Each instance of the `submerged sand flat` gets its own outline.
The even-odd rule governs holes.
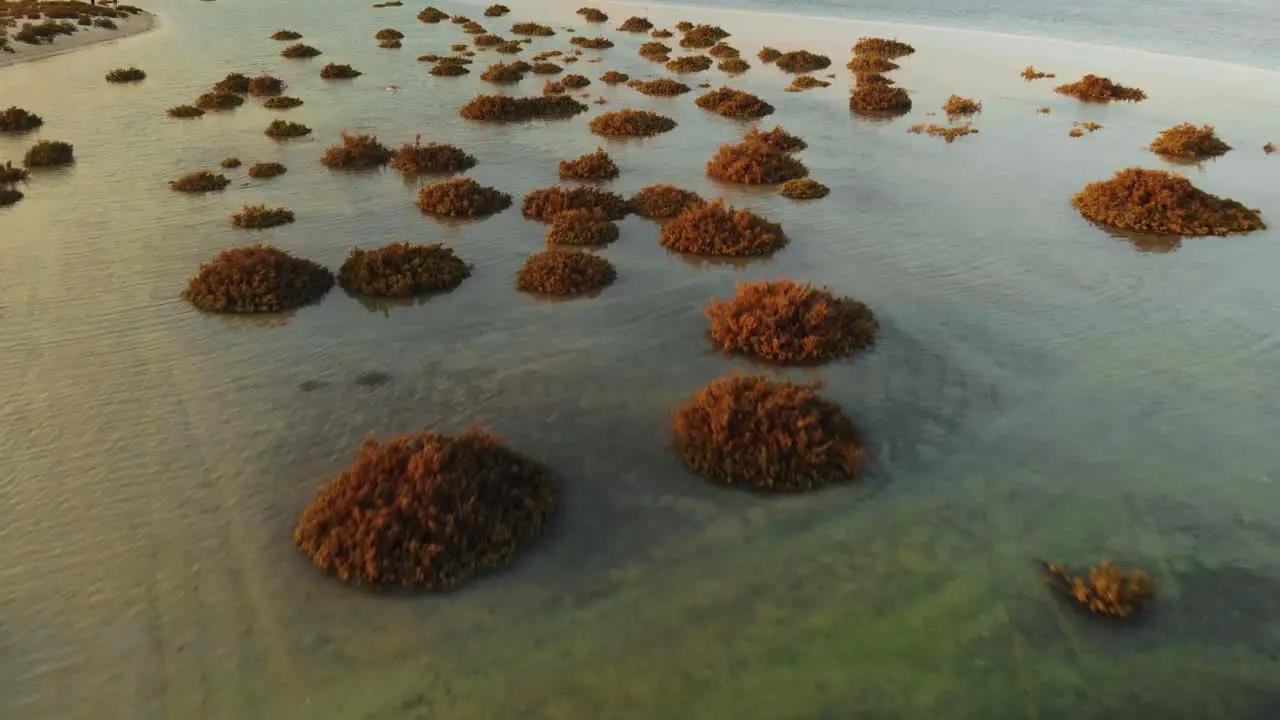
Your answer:
[[[1280,698],[1275,642],[1280,596],[1278,461],[1276,228],[1239,238],[1134,245],[1080,219],[1069,196],[1122,167],[1180,168],[1200,187],[1280,217],[1275,160],[1255,149],[1278,133],[1280,78],[1273,72],[1068,43],[876,23],[819,22],[748,13],[600,3],[612,20],[597,32],[574,14],[581,1],[484,19],[482,3],[439,3],[497,30],[524,19],[552,24],[559,33],[524,52],[569,48],[567,26],[618,43],[583,75],[667,76],[634,52],[647,38],[612,31],[632,13],[667,28],[680,18],[722,25],[747,59],[764,45],[830,54],[837,77],[830,88],[785,94],[790,77],[767,65],[730,79],[714,70],[689,80],[746,89],[777,106],[760,128],[781,124],[810,144],[799,156],[833,194],[810,205],[705,178],[705,160],[754,125],[704,113],[693,98],[654,98],[597,82],[587,89],[608,102],[570,120],[501,126],[462,122],[456,109],[489,86],[476,77],[435,78],[413,58],[466,40],[456,25],[417,23],[418,5],[381,9],[290,0],[252,7],[223,0],[168,5],[157,32],[3,71],[4,99],[46,117],[38,136],[0,136],[0,160],[17,159],[37,137],[75,143],[76,166],[42,172],[0,224],[0,717],[24,718],[734,718],[1269,717]],[[360,439],[433,426],[454,431],[484,423],[564,477],[561,523],[513,568],[442,597],[374,596],[338,585],[296,552],[289,536],[316,486],[348,465]],[[882,324],[874,351],[817,369],[780,372],[790,380],[817,380],[867,433],[868,475],[856,485],[798,498],[762,499],[709,487],[668,451],[670,409],[715,376],[760,367],[712,351],[700,307],[742,282],[778,277],[816,283],[867,302]],[[682,258],[660,248],[657,223],[630,216],[604,254],[619,277],[600,297],[553,303],[515,292],[512,278],[547,230],[514,209],[479,222],[434,221],[414,207],[418,184],[394,172],[330,172],[318,159],[343,130],[375,133],[389,145],[422,140],[455,144],[479,160],[467,176],[516,197],[558,182],[558,162],[604,147],[623,172],[606,187],[623,195],[666,181],[781,222],[792,242],[769,259],[737,264]],[[297,222],[253,236],[336,270],[353,245],[442,241],[475,267],[469,280],[450,294],[404,303],[354,298],[334,289],[318,305],[263,318],[205,317],[177,297],[198,264],[246,238],[226,222],[230,212],[257,203],[294,209]],[[1149,621],[1117,631],[1058,605],[1041,584],[1035,559],[1085,563],[1104,557],[1150,568],[1162,593]],[[847,108],[849,46],[861,35],[896,36],[918,48],[891,76],[914,94],[915,111],[894,121],[853,118]],[[246,105],[191,121],[163,115],[230,71],[278,75],[305,104],[284,113]],[[1183,121],[1212,124],[1237,150],[1202,165],[1174,166],[1145,149],[1156,131]],[[1017,76],[1030,63],[1067,81],[1098,71],[1149,93],[1141,105],[1085,106]],[[236,171],[226,192],[197,196],[171,192],[167,181],[230,157],[287,164],[289,173],[260,183]],[[979,134],[949,144],[904,132],[955,93],[984,102]],[[645,140],[607,140],[588,132],[591,117],[626,107],[661,112],[679,125]],[[291,27],[325,54],[311,61],[285,60],[268,34]],[[261,134],[276,117],[307,124],[313,135],[281,143]],[[102,74],[132,64],[149,72],[137,86],[108,86]],[[341,84],[318,78],[324,62],[349,63],[366,74]],[[406,33],[401,52],[380,50],[372,36],[386,26]],[[1073,121],[1103,122],[1106,131],[1068,139]],[[510,91],[537,96],[545,78],[531,76]]]

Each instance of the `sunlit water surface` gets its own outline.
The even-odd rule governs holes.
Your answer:
[[[496,127],[461,122],[455,110],[486,83],[433,77],[413,58],[466,40],[457,26],[413,19],[421,5],[375,11],[366,2],[160,3],[161,26],[152,34],[0,71],[0,99],[46,115],[37,136],[0,137],[0,159],[17,159],[34,137],[76,144],[77,165],[36,174],[17,206],[0,211],[0,718],[1274,718],[1280,709],[1280,358],[1277,234],[1133,244],[1081,220],[1067,199],[1086,183],[1130,165],[1173,167],[1144,149],[1158,129],[1186,120],[1216,125],[1236,150],[1216,161],[1178,168],[1280,223],[1280,159],[1262,154],[1263,142],[1280,139],[1280,75],[1135,52],[873,23],[778,21],[774,17],[650,6],[656,23],[686,18],[725,25],[756,68],[729,80],[716,70],[692,78],[759,92],[778,107],[775,121],[807,139],[804,159],[831,197],[806,204],[705,179],[703,164],[749,126],[703,113],[692,98],[646,98],[626,88],[589,87],[609,103],[568,121]],[[347,464],[362,436],[488,425],[564,475],[563,513],[554,532],[510,569],[445,596],[374,596],[341,586],[306,562],[289,537],[317,485]],[[762,499],[707,486],[684,469],[668,449],[670,407],[719,374],[758,367],[711,351],[700,306],[733,290],[734,281],[790,276],[858,296],[876,310],[883,329],[873,353],[818,369],[780,374],[821,381],[865,430],[875,461],[857,485],[799,498]],[[476,223],[441,225],[412,205],[418,180],[326,170],[317,160],[342,129],[460,144],[481,161],[469,175],[517,196],[555,182],[557,161],[605,146],[623,169],[611,188],[627,195],[652,182],[675,182],[782,222],[793,243],[772,259],[738,266],[688,261],[657,245],[658,225],[633,217],[604,252],[620,280],[596,298],[549,303],[513,291],[513,272],[542,245],[542,228],[517,210]],[[417,304],[372,305],[335,290],[324,301],[283,317],[227,318],[199,314],[177,298],[203,260],[234,244],[266,240],[336,269],[352,246],[400,240],[447,243],[476,268],[458,291]],[[1106,556],[1153,571],[1161,601],[1150,618],[1121,629],[1079,615],[1051,599],[1037,576],[1038,557],[1081,565]],[[905,119],[869,122],[849,115],[845,63],[851,41],[864,34],[895,34],[920,50],[893,77],[912,90],[917,110]],[[164,117],[228,71],[277,73],[306,104],[290,112],[267,112],[254,100],[193,122]],[[1017,72],[1031,62],[1069,79],[1094,70],[1146,90],[1142,104],[1086,107]],[[225,193],[191,196],[171,192],[165,182],[225,157],[282,161],[290,171],[267,182],[235,172]],[[836,59],[834,86],[784,94],[788,78],[753,53],[763,44],[810,47]],[[953,143],[907,133],[953,91],[984,100],[980,134]],[[598,110],[651,107],[681,124],[648,141],[601,141],[585,125]],[[588,53],[571,71],[660,76],[634,49],[649,38],[612,32],[634,8],[607,5],[615,49]],[[244,203],[283,204],[299,221],[264,233],[233,230],[226,217]],[[585,30],[568,2],[483,23],[498,31],[523,18]],[[309,61],[283,60],[270,30],[292,27],[326,54]],[[277,143],[261,133],[274,117],[301,120],[314,136]],[[127,88],[102,81],[106,68],[137,63],[149,73]],[[325,61],[352,64],[366,75],[353,81],[321,82]],[[378,49],[372,34],[391,25],[408,34],[400,51]],[[1072,121],[1096,120],[1106,129],[1072,140]],[[511,92],[538,94],[544,78],[531,76]],[[446,8],[480,18],[482,6],[453,1]],[[571,32],[531,44],[564,50]]]

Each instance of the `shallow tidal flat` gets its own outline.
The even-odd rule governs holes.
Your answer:
[[[611,21],[588,26],[568,1],[489,19],[475,2],[436,3],[508,37],[512,22],[541,21],[557,29],[521,53],[570,48],[569,37],[605,35],[616,44],[565,69],[592,78],[590,110],[570,120],[497,125],[463,122],[456,110],[475,94],[496,91],[478,72],[505,56],[480,50],[470,76],[434,77],[416,57],[471,40],[452,23],[418,23],[421,4],[375,10],[366,4],[219,1],[162,5],[157,31],[0,71],[0,105],[24,106],[46,118],[37,134],[0,136],[0,161],[17,160],[36,138],[74,143],[76,165],[33,173],[22,200],[0,214],[0,559],[0,717],[157,717],[403,718],[906,717],[1270,717],[1280,701],[1280,575],[1278,364],[1280,166],[1260,146],[1280,139],[1280,74],[1220,64],[1033,39],[898,26],[792,19],[726,11],[598,3]],[[374,595],[339,585],[299,556],[289,535],[316,486],[347,466],[361,439],[435,426],[449,432],[482,423],[563,475],[562,506],[552,532],[508,569],[441,596]],[[716,376],[762,366],[713,351],[701,307],[744,281],[786,277],[828,287],[871,305],[881,325],[874,351],[783,377],[819,381],[863,430],[871,462],[858,482],[803,497],[767,499],[711,486],[685,470],[668,447],[672,408]],[[621,169],[608,188],[628,197],[649,183],[669,182],[781,222],[791,242],[769,259],[723,263],[671,255],[658,244],[658,224],[631,215],[606,250],[619,278],[597,296],[555,303],[515,291],[512,276],[543,243],[544,225],[520,217],[519,198],[557,182],[557,165],[600,146]],[[369,301],[333,289],[320,303],[279,316],[204,315],[178,298],[188,276],[222,248],[262,240],[336,270],[349,250],[397,241],[443,242],[475,268],[459,289],[421,302]],[[1133,165],[1184,172],[1202,189],[1257,207],[1273,228],[1238,237],[1135,241],[1089,224],[1069,205],[1072,193]],[[733,77],[713,69],[679,79],[747,89],[778,108],[757,124],[699,110],[694,93],[663,99],[595,80],[610,69],[644,80],[672,75],[635,52],[650,37],[613,29],[633,13],[668,28],[681,19],[721,25],[753,69]],[[451,142],[479,160],[466,175],[516,197],[516,207],[479,222],[439,222],[416,209],[417,181],[392,171],[332,172],[318,158],[343,130],[376,133],[384,143]],[[1161,591],[1153,614],[1133,626],[1110,627],[1054,601],[1036,571],[1038,558],[1085,564],[1103,556],[1149,568]],[[780,124],[809,143],[798,156],[832,194],[810,203],[707,179],[704,166],[719,145]],[[912,92],[913,112],[893,120],[860,119],[848,111],[850,45],[863,35],[898,37],[917,48],[889,77]],[[164,116],[229,72],[277,75],[304,106],[269,112],[256,101],[189,121]],[[1175,165],[1144,149],[1160,130],[1185,121],[1211,124],[1235,150],[1213,161]],[[263,181],[232,170],[227,190],[195,196],[170,191],[167,182],[228,157],[285,163],[288,173]],[[762,45],[829,54],[831,87],[786,94],[791,77],[754,57]],[[678,121],[675,130],[644,140],[606,140],[587,131],[592,116],[624,108],[654,110]],[[977,134],[951,142],[906,132],[956,93],[983,102]],[[1052,86],[1094,72],[1147,91],[1147,101],[1098,106],[1054,94]],[[297,222],[261,232],[233,229],[229,214],[257,203],[293,209]],[[285,60],[270,32],[290,27],[324,54],[311,60]],[[262,134],[273,118],[306,123],[312,134],[280,142]],[[106,70],[134,64],[148,73],[137,85],[105,84]],[[349,64],[364,74],[352,80],[320,80],[322,64]],[[547,78],[533,74],[501,92],[535,97]],[[386,26],[405,33],[400,50],[381,49],[372,36]],[[1022,81],[1026,64],[1057,74],[1057,80]],[[1100,122],[1104,129],[1072,139],[1072,122]]]

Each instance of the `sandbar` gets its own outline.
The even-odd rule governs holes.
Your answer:
[[[4,67],[37,60],[74,51],[86,47],[143,33],[153,28],[156,24],[156,17],[153,13],[144,12],[136,15],[123,15],[112,20],[117,24],[117,29],[113,30],[96,27],[79,27],[79,31],[70,36],[59,36],[50,44],[32,45],[14,40],[11,31],[9,46],[16,51],[12,53],[0,51],[0,67]]]

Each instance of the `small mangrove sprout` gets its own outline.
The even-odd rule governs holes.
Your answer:
[[[561,179],[584,180],[606,180],[618,177],[619,173],[618,167],[608,154],[602,148],[598,148],[592,153],[585,154],[573,161],[563,160],[559,162],[559,175]]]
[[[1216,136],[1214,129],[1210,124],[1198,127],[1191,123],[1185,123],[1162,130],[1149,147],[1154,153],[1181,158],[1206,158],[1220,156],[1233,149]]]
[[[696,99],[697,106],[705,110],[727,117],[737,119],[756,119],[772,114],[775,110],[773,106],[753,94],[727,87],[723,87],[706,93]]]
[[[454,251],[439,244],[415,245],[405,242],[394,242],[384,246],[368,250],[353,248],[339,270],[338,281],[341,287],[349,293],[373,297],[408,297],[451,290],[459,286],[471,273],[471,267],[455,255]]]
[[[231,181],[224,175],[213,173],[207,169],[187,174],[178,179],[169,183],[172,189],[179,192],[202,193],[223,190]]]
[[[522,206],[522,214],[527,218],[548,222],[554,219],[559,213],[570,210],[585,210],[597,214],[603,219],[614,221],[623,219],[630,210],[629,204],[620,196],[612,192],[589,186],[568,187],[556,185],[551,187],[532,191],[524,199]]]
[[[146,77],[146,73],[142,70],[136,67],[118,67],[113,69],[106,74],[105,78],[107,82],[116,83],[129,83],[143,81]]]
[[[1139,614],[1154,597],[1155,588],[1147,574],[1140,570],[1126,571],[1104,560],[1089,570],[1087,577],[1075,576],[1061,566],[1047,562],[1043,564],[1048,584],[1056,594],[1093,613],[1117,619],[1129,619]]]
[[[553,220],[547,231],[546,238],[549,243],[562,245],[589,246],[605,245],[617,240],[620,234],[619,228],[614,222],[604,219],[594,212],[586,210],[569,210],[558,214]]]
[[[675,128],[677,123],[670,118],[650,111],[627,109],[606,113],[592,119],[590,126],[591,131],[599,135],[625,137],[648,137],[667,132]]]
[[[708,203],[693,204],[663,226],[660,236],[660,245],[675,252],[711,256],[750,257],[769,255],[786,245],[787,240],[780,225],[768,221],[748,210],[726,207],[721,199]]]
[[[189,281],[181,297],[202,310],[225,313],[273,313],[300,307],[319,300],[331,289],[334,281],[332,273],[316,263],[296,257],[274,247],[263,245],[252,245],[225,250],[200,267],[198,272]]]
[[[735,297],[725,301],[712,300],[703,311],[710,321],[710,337],[721,350],[741,353],[777,362],[808,363],[850,356],[874,344],[878,323],[871,309],[856,299],[836,296],[826,290],[787,280],[739,283]]]
[[[1237,201],[1212,195],[1197,188],[1186,177],[1166,171],[1130,168],[1120,171],[1111,179],[1091,183],[1072,198],[1072,204],[1083,216],[1100,224],[1134,232],[1163,235],[1194,236],[1222,236],[1247,233],[1266,228],[1257,210],[1249,209]]]
[[[1055,93],[1071,96],[1086,102],[1107,103],[1113,101],[1131,101],[1136,102],[1146,99],[1145,93],[1140,89],[1126,87],[1116,83],[1108,78],[1087,74],[1077,82],[1060,85],[1055,88]]]
[[[417,201],[418,207],[423,213],[439,217],[454,218],[471,218],[486,217],[502,212],[512,205],[512,196],[490,187],[483,186],[469,178],[455,178],[425,186],[419,190]]]
[[[369,134],[356,134],[342,131],[342,143],[331,146],[322,156],[321,162],[329,168],[358,169],[385,166],[394,154],[390,149],[378,142],[376,136]]]
[[[562,296],[572,296],[596,291],[612,283],[616,278],[616,269],[607,259],[587,252],[557,250],[553,249],[534,254],[528,258],[516,276],[516,286],[519,291]]]

